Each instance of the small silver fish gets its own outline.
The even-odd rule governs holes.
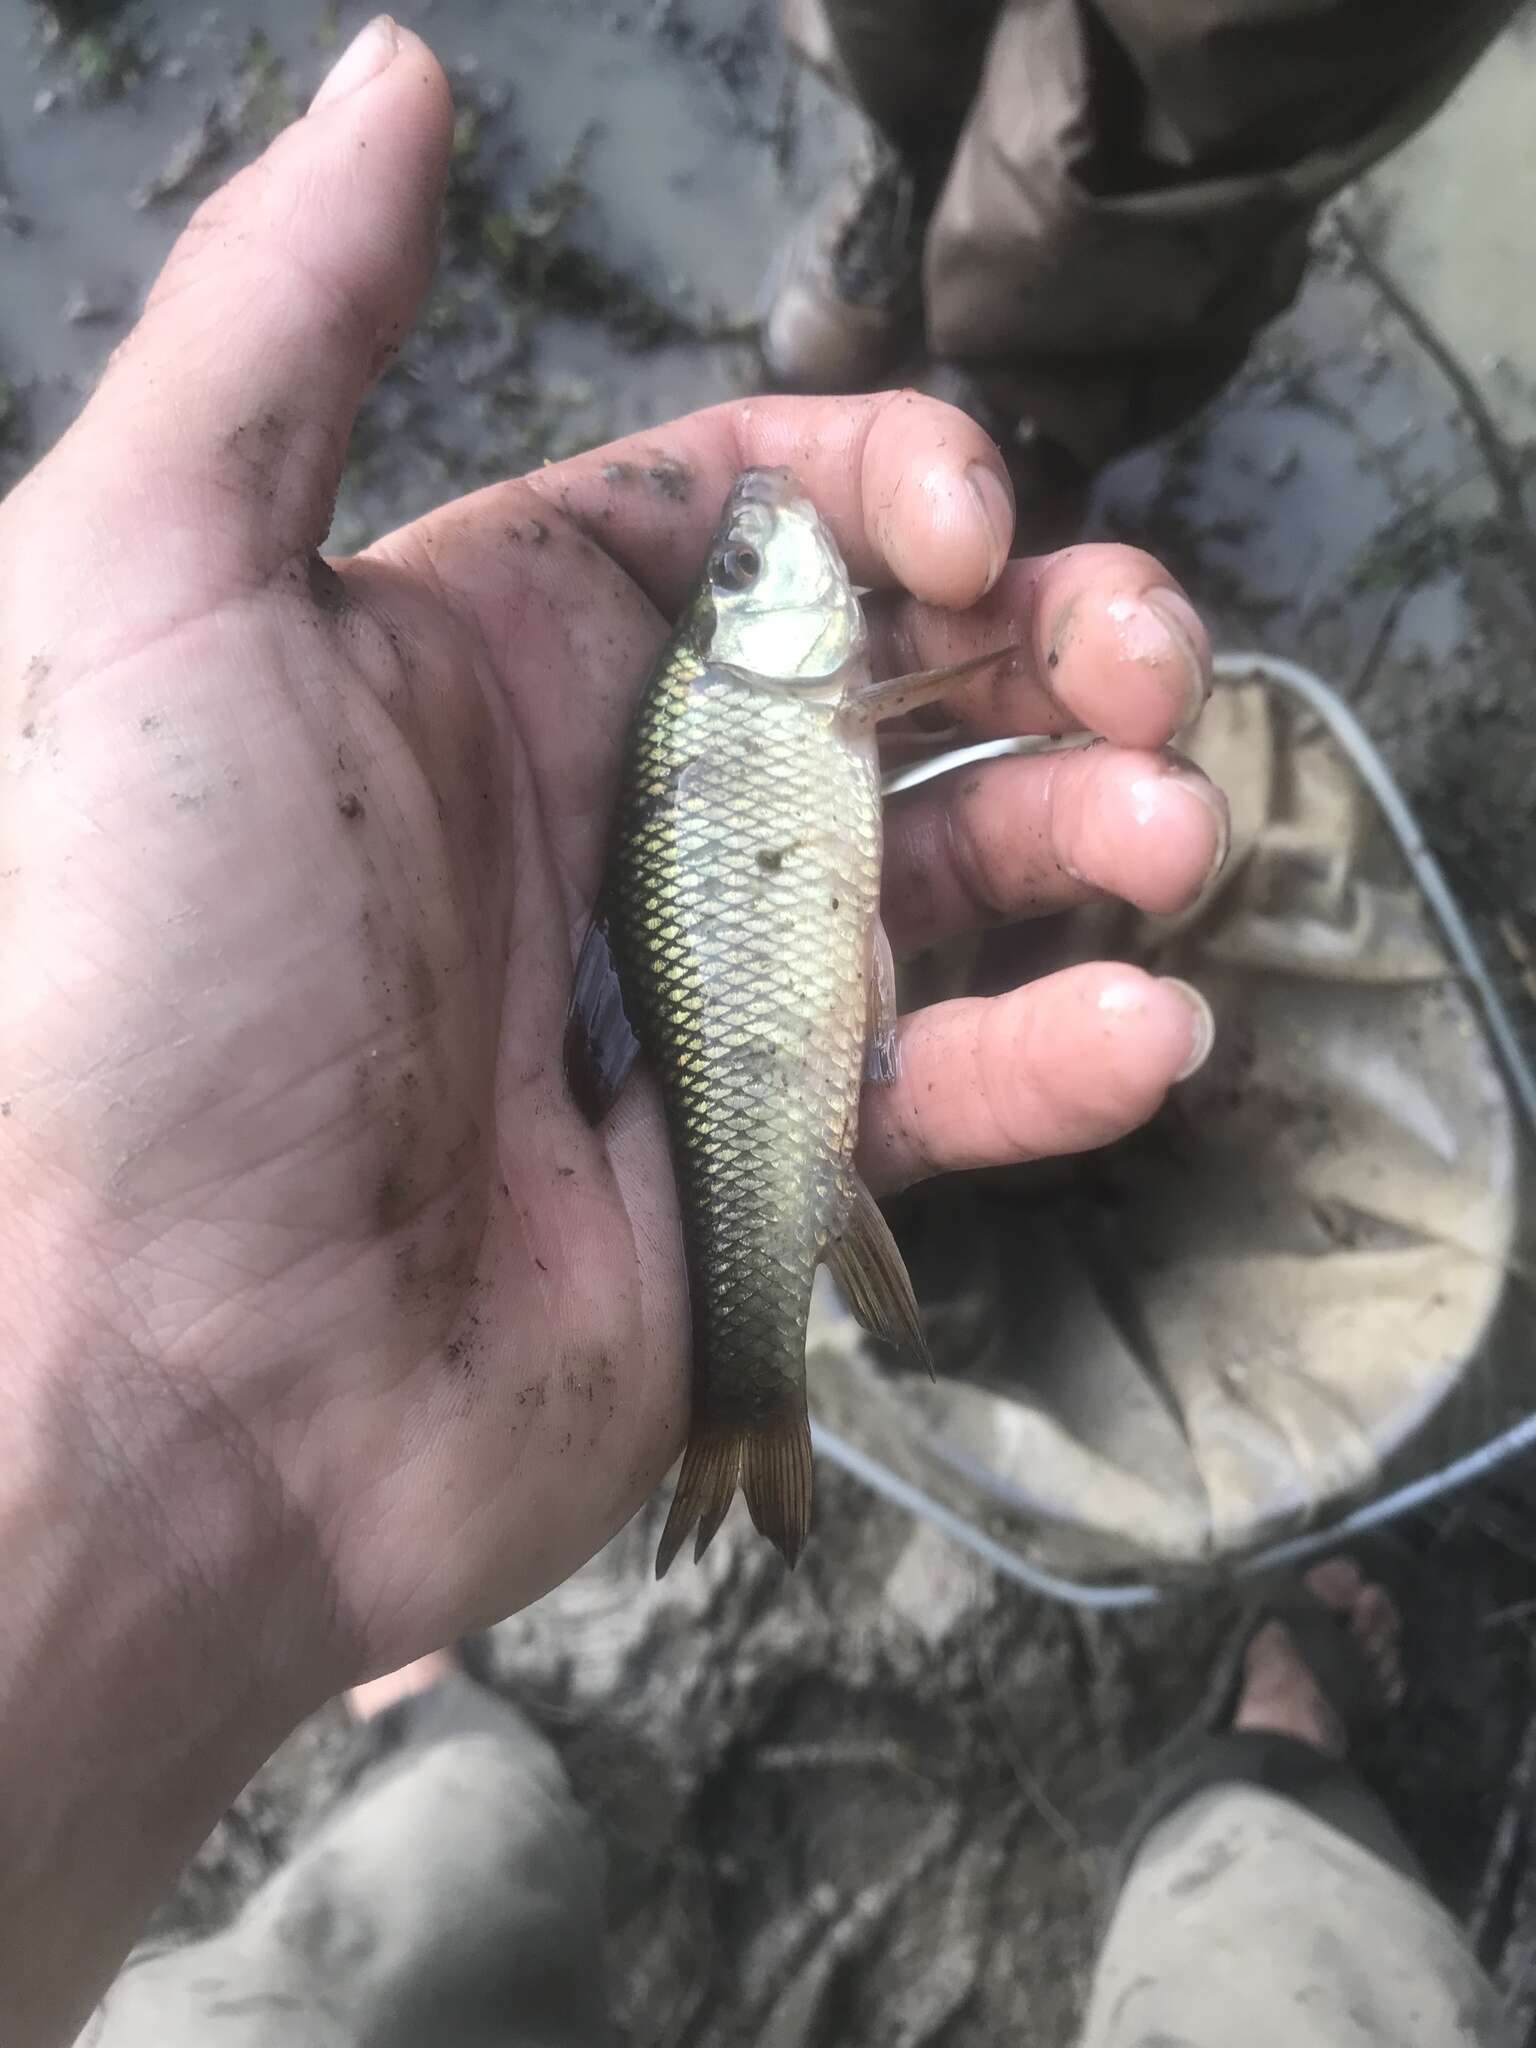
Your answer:
[[[808,1534],[812,1483],[804,1346],[814,1273],[825,1259],[863,1326],[930,1365],[920,1317],[899,1248],[854,1167],[861,1084],[896,1078],[895,974],[879,918],[882,808],[874,723],[932,697],[979,662],[877,685],[870,677],[865,621],[836,544],[789,470],[747,471],[730,494],[700,586],[651,675],[634,723],[602,895],[578,965],[565,1048],[572,1091],[593,1122],[602,1120],[641,1048],[661,1079],[684,1224],[693,1329],[692,1430],[656,1562],[660,1577],[695,1524],[697,1559],[720,1527],[739,1482],[755,1524],[793,1566]]]

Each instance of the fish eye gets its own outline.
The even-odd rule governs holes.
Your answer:
[[[760,551],[749,545],[737,544],[725,547],[715,557],[710,570],[711,581],[719,588],[734,592],[746,591],[757,580],[763,566]]]

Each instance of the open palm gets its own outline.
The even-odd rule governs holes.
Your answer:
[[[688,1329],[678,1220],[657,1096],[643,1074],[599,1133],[571,1105],[559,1055],[572,960],[598,879],[629,712],[739,468],[788,461],[832,522],[856,578],[886,591],[876,636],[888,666],[916,667],[1017,640],[1013,671],[957,691],[954,714],[978,735],[1088,727],[1113,743],[1067,754],[999,760],[897,799],[888,822],[887,919],[900,952],[984,917],[1025,914],[1112,890],[1156,910],[1187,901],[1221,853],[1221,800],[1162,745],[1199,700],[1205,645],[1189,610],[1146,556],[1100,547],[1004,568],[1006,485],[993,447],[963,415],[910,396],[733,405],[455,503],[343,563],[318,558],[356,403],[408,321],[427,275],[452,114],[436,63],[403,31],[393,61],[350,95],[321,105],[198,214],[80,424],[0,510],[0,695],[7,797],[0,811],[0,1303],[22,1456],[73,1454],[72,1541],[122,1540],[124,1506],[191,1584],[219,1565],[239,1596],[241,1655],[309,1663],[317,1690],[401,1660],[548,1588],[636,1509],[683,1441]],[[1143,1117],[1201,1048],[1202,1018],[1182,992],[1124,967],[1099,967],[906,1020],[902,1081],[866,1096],[863,1170],[877,1192],[924,1172],[1100,1143]]]

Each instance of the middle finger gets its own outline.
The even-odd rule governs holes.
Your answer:
[[[1191,903],[1225,857],[1229,831],[1226,798],[1197,767],[1172,751],[1132,750],[1101,744],[973,762],[893,796],[886,805],[881,909],[895,952],[907,955],[978,924],[1048,913],[1108,893],[1150,913],[1166,915]]]

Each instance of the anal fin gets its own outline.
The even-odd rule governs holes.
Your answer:
[[[827,1247],[826,1260],[853,1314],[864,1329],[896,1347],[933,1375],[933,1365],[909,1273],[888,1224],[862,1181],[855,1177],[853,1203],[843,1233]]]
[[[895,965],[889,939],[882,920],[877,916],[874,922],[871,941],[872,953],[869,978],[868,1015],[864,1080],[888,1086],[898,1078],[900,1069]]]

